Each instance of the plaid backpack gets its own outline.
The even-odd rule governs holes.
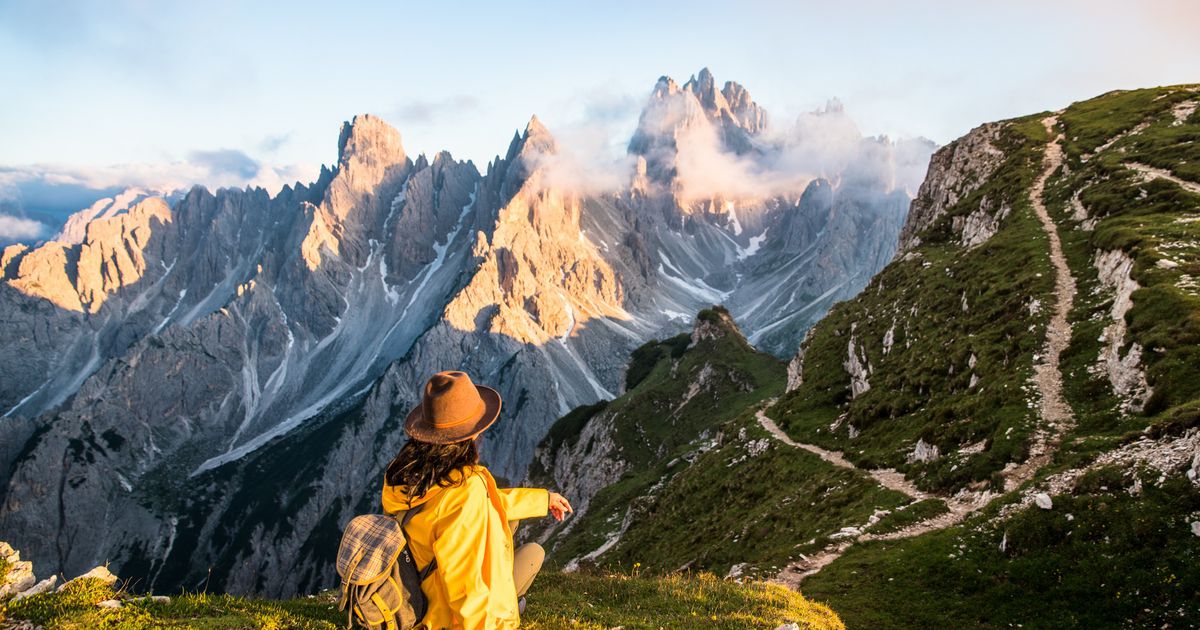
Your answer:
[[[395,517],[375,514],[356,516],[345,528],[338,552],[336,567],[342,582],[339,610],[347,610],[349,628],[356,622],[371,630],[408,630],[420,623],[427,609],[427,601],[420,584],[436,567],[436,559],[419,572],[408,547],[404,527],[420,508],[405,511],[401,520]]]

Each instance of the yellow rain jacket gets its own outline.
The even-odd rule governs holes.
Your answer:
[[[453,478],[460,483],[446,488],[434,486],[423,496],[413,500],[412,506],[424,505],[405,527],[417,568],[423,568],[436,557],[438,567],[421,585],[430,605],[419,629],[484,630],[517,628],[520,622],[513,573],[513,535],[508,521],[547,516],[549,499],[547,490],[522,488],[498,489],[494,478],[484,466],[463,467]],[[385,480],[382,492],[383,510],[389,514],[408,509],[408,497],[403,486],[389,486]]]

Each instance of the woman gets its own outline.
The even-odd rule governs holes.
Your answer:
[[[438,372],[426,383],[421,404],[407,416],[405,427],[409,440],[387,468],[382,494],[383,510],[389,514],[419,508],[405,528],[413,558],[420,570],[436,559],[436,568],[421,585],[430,605],[419,628],[436,629],[493,630],[519,627],[522,600],[518,600],[530,586],[544,559],[544,550],[534,542],[513,550],[513,528],[520,519],[546,516],[549,511],[559,521],[573,509],[563,496],[546,490],[525,488],[499,489],[489,471],[479,463],[475,439],[498,418],[502,398],[490,387],[474,385],[466,372]]]

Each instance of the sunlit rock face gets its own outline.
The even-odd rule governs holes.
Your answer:
[[[519,481],[549,425],[570,408],[619,394],[628,353],[646,340],[685,331],[698,309],[723,302],[753,342],[781,356],[793,354],[807,328],[834,302],[855,294],[892,255],[911,189],[899,176],[922,148],[860,135],[840,108],[830,107],[777,130],[743,87],[702,72],[681,87],[665,76],[654,88],[629,147],[631,168],[621,185],[604,191],[572,189],[548,174],[563,148],[536,117],[483,172],[445,153],[408,157],[399,132],[374,116],[358,116],[340,130],[337,163],[311,184],[286,187],[273,197],[262,189],[193,189],[173,203],[134,191],[78,213],[55,240],[35,247],[10,246],[0,260],[0,318],[8,327],[0,345],[1,532],[41,566],[74,574],[106,560],[156,591],[196,586],[283,596],[330,585],[334,577],[330,563],[340,527],[354,514],[375,509],[381,472],[403,441],[402,420],[431,372],[462,368],[504,395],[502,418],[483,440],[484,459],[499,476]]]

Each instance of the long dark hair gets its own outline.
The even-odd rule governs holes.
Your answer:
[[[470,440],[449,444],[437,444],[419,441],[410,438],[390,463],[385,474],[387,485],[403,487],[410,501],[423,496],[435,485],[445,488],[462,482],[462,477],[455,479],[453,474],[464,467],[478,464],[479,458],[475,440]]]

